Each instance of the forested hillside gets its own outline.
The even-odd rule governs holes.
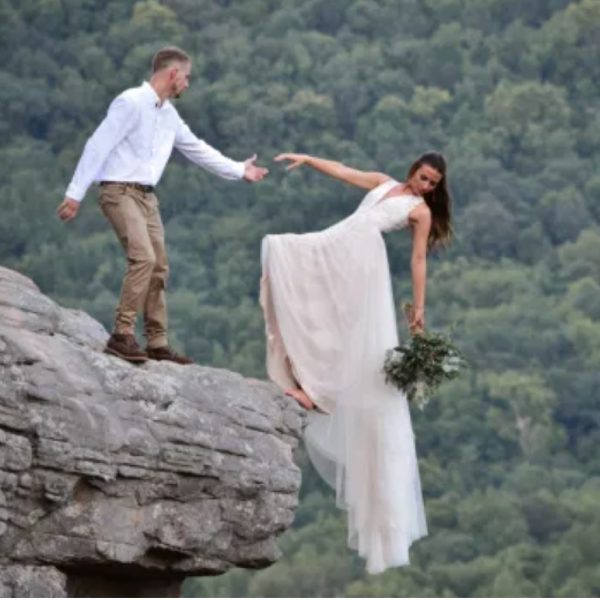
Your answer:
[[[446,386],[423,412],[412,411],[431,535],[413,546],[411,566],[370,577],[345,543],[345,515],[335,509],[332,496],[303,459],[305,478],[295,529],[282,537],[283,560],[261,573],[237,571],[218,578],[189,580],[187,595],[292,596],[596,596],[600,595],[600,139],[600,0],[146,0],[0,0],[0,106],[0,264],[30,275],[47,294],[69,306],[84,309],[110,326],[124,267],[121,249],[97,206],[95,189],[89,192],[78,218],[66,226],[54,216],[87,138],[102,118],[113,95],[147,78],[151,54],[162,45],[177,44],[194,56],[193,84],[176,106],[195,132],[227,154],[240,160],[256,152],[272,174],[257,186],[222,181],[174,156],[158,189],[170,255],[169,309],[173,343],[200,362],[264,378],[263,322],[257,300],[260,241],[265,233],[317,230],[349,214],[361,198],[360,191],[303,170],[287,173],[270,159],[280,151],[300,151],[337,159],[357,167],[386,171],[400,180],[417,153],[434,148],[447,155],[454,206],[455,244],[430,258],[427,310],[428,327],[439,330],[455,325],[454,338],[472,364],[466,376]],[[409,234],[398,232],[387,236],[397,303],[410,299]]]

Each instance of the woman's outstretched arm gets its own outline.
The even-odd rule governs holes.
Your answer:
[[[355,186],[366,189],[372,189],[391,178],[387,175],[379,172],[367,172],[351,168],[339,162],[320,158],[304,154],[284,153],[275,157],[274,160],[278,162],[283,161],[290,161],[286,168],[287,170],[291,170],[303,165],[309,166],[325,174],[338,179]]]
[[[413,313],[410,328],[412,332],[423,331],[425,327],[425,295],[427,271],[427,252],[428,240],[431,227],[431,211],[424,203],[412,211],[411,215],[411,219],[413,227],[413,239],[411,261],[411,267],[413,290]]]

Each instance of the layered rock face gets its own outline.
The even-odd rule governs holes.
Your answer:
[[[279,557],[275,538],[291,524],[298,495],[301,474],[291,458],[303,425],[300,410],[271,385],[224,370],[151,361],[140,367],[101,353],[109,333],[97,322],[83,312],[62,308],[41,293],[32,281],[17,273],[0,267],[0,596],[175,595],[184,576],[222,573],[234,566],[257,568],[269,565]]]

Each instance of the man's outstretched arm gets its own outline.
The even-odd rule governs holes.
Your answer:
[[[185,122],[181,121],[175,140],[175,147],[191,161],[205,169],[225,179],[236,180],[244,179],[249,182],[257,182],[263,179],[268,173],[267,169],[254,164],[257,158],[256,154],[242,162],[232,160],[193,134]]]

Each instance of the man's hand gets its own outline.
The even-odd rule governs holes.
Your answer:
[[[58,215],[62,221],[66,222],[70,221],[75,218],[78,212],[80,206],[80,202],[66,196],[62,203],[58,206],[57,211]]]
[[[259,167],[254,164],[257,159],[257,155],[255,154],[244,162],[245,166],[245,170],[243,178],[248,182],[258,182],[262,180],[268,173],[268,169],[261,167]]]

